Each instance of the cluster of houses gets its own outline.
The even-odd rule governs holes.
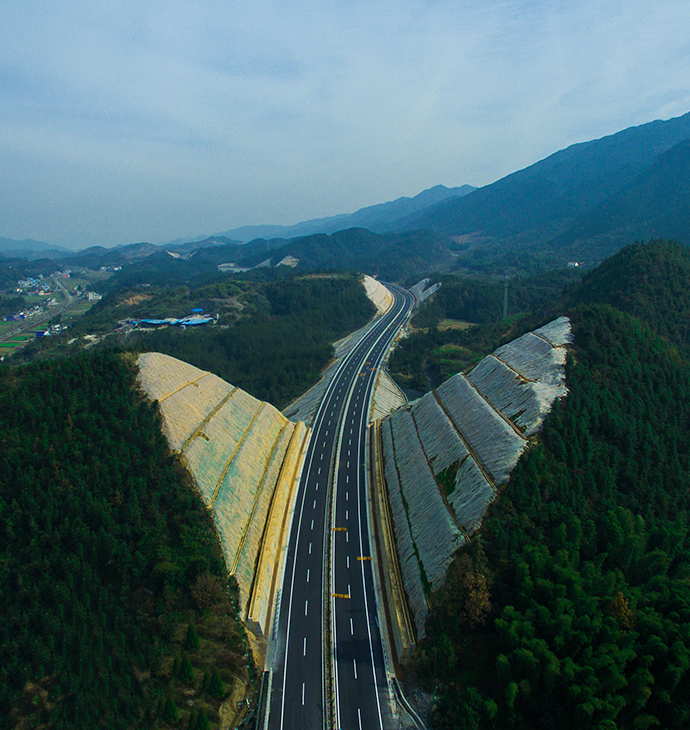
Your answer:
[[[23,321],[43,312],[42,308],[36,305],[25,309],[6,316],[3,319],[3,321]]]
[[[60,333],[65,328],[59,324],[55,324],[50,326],[46,329],[37,331],[35,333],[36,338],[47,336],[56,335]]]
[[[18,294],[26,294],[30,293],[35,295],[44,296],[48,296],[53,292],[54,288],[50,280],[40,275],[38,279],[31,277],[24,279],[18,281],[15,291]]]

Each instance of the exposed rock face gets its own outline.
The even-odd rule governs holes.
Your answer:
[[[565,345],[573,341],[569,320],[562,317],[501,347],[485,358],[467,375],[457,374],[437,389],[386,419],[382,425],[384,466],[403,580],[420,639],[424,634],[424,622],[428,612],[424,587],[435,589],[441,585],[454,552],[479,526],[488,505],[495,497],[500,486],[505,483],[532,435],[540,428],[555,399],[566,395],[564,366],[566,356]]]
[[[149,396],[158,402],[163,418],[163,430],[172,449],[183,455],[205,503],[212,511],[229,571],[238,581],[242,606],[248,603],[264,534],[271,535],[271,545],[275,548],[289,501],[281,491],[289,490],[299,462],[294,456],[301,451],[306,432],[302,425],[292,423],[271,405],[261,402],[214,375],[171,357],[157,353],[146,353],[138,358],[140,384]],[[272,502],[283,505],[279,510],[271,510]],[[253,590],[262,589],[258,582]]]

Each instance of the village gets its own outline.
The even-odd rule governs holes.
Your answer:
[[[92,290],[93,272],[75,272],[68,269],[56,271],[48,275],[40,274],[19,279],[0,293],[0,300],[5,305],[0,320],[0,362],[33,339],[58,334],[68,327],[70,323],[81,316],[97,301],[101,299],[101,294]]]

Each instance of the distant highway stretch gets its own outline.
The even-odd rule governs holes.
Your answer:
[[[365,439],[372,393],[380,365],[399,329],[408,317],[415,299],[408,291],[388,284],[394,295],[394,305],[377,322],[341,363],[325,393],[315,417],[300,484],[290,538],[279,609],[275,655],[270,670],[269,693],[264,727],[274,730],[307,730],[324,728],[328,722],[343,730],[385,728],[379,691],[387,685],[372,575],[373,566],[367,514]]]

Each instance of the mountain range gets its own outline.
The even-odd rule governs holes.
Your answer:
[[[690,113],[667,121],[655,121],[596,140],[571,146],[460,199],[444,201],[392,225],[397,229],[424,228],[438,231],[454,238],[465,245],[464,258],[469,258],[468,251],[480,252],[482,259],[500,258],[515,264],[526,255],[560,263],[579,256],[588,264],[597,263],[626,244],[652,236],[676,236],[690,244],[688,206],[680,191],[690,184],[687,145],[690,134],[690,117]]]
[[[156,261],[167,269],[171,258],[176,258],[175,270],[206,273],[221,263],[237,263],[241,266],[276,265],[288,255],[298,259],[300,268],[345,268],[373,266],[372,273],[399,276],[406,266],[413,266],[408,275],[428,270],[501,272],[508,268],[530,271],[558,268],[573,260],[590,267],[633,241],[665,236],[690,245],[690,113],[665,121],[658,120],[591,141],[576,144],[482,188],[435,186],[411,198],[406,197],[333,217],[310,220],[291,226],[245,226],[194,241],[178,240],[162,246],[142,243],[108,249],[94,247],[72,254],[51,250],[50,257],[62,257],[73,266],[115,265],[151,269]],[[37,242],[0,239],[0,254],[11,248],[13,256],[23,249],[31,259],[38,255]]]
[[[291,226],[270,225],[246,226],[226,231],[216,235],[247,242],[259,238],[289,238],[302,237],[318,233],[328,234],[352,228],[365,228],[374,232],[382,232],[388,230],[396,230],[396,221],[420,212],[442,201],[466,195],[477,189],[466,184],[458,187],[448,188],[440,184],[424,191],[413,197],[402,197],[392,201],[362,208],[351,214],[344,214],[305,221]]]
[[[59,258],[72,252],[67,249],[60,247],[51,245],[45,242],[31,239],[18,240],[2,237],[0,237],[0,259],[5,258],[22,258],[32,260],[39,258]]]

